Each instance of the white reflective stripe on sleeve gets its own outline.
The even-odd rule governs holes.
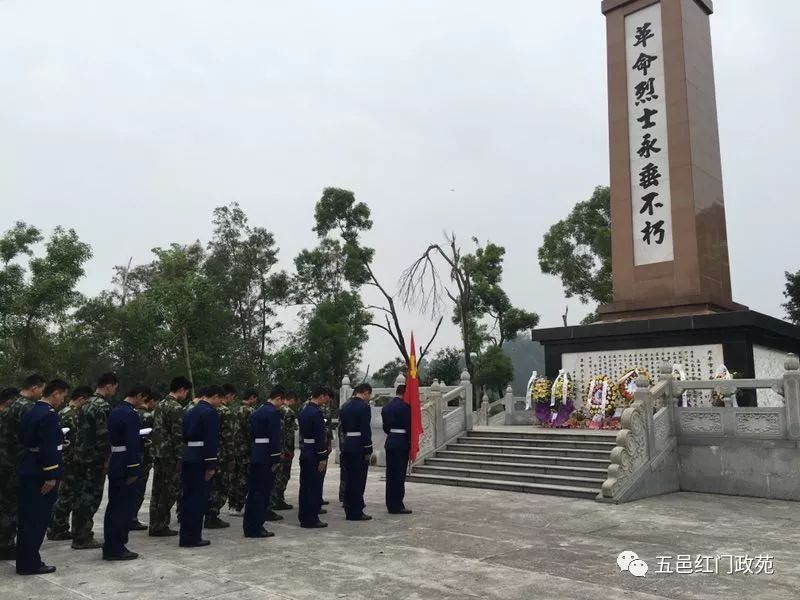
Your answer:
[[[315,443],[316,440],[312,438],[311,439],[305,438],[303,440],[304,443],[311,444]]]
[[[359,437],[361,436],[361,432],[346,432],[346,437]]]
[[[185,444],[189,447],[203,447],[204,445],[204,441],[190,441]]]
[[[269,438],[255,438],[254,443],[257,444],[268,444],[270,440]]]
[[[112,446],[111,448],[111,452],[113,453],[117,453],[124,452],[127,450],[127,446]]]
[[[62,451],[63,449],[63,445],[59,445],[55,448],[59,451]]]
[[[403,429],[396,429],[392,428],[391,430],[390,428],[390,433],[405,434],[407,430]]]

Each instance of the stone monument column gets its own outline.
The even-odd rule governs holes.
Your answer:
[[[709,18],[713,8],[710,0],[603,0],[602,10],[606,17],[607,31],[613,277],[614,302],[599,309],[604,322],[677,315],[716,313],[747,309],[732,302]]]

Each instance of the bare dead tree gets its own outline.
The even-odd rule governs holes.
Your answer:
[[[449,299],[454,305],[461,329],[465,366],[474,379],[474,370],[470,346],[472,321],[470,308],[473,301],[471,280],[462,258],[461,249],[457,242],[455,233],[445,234],[446,244],[431,244],[414,263],[403,272],[400,282],[400,296],[405,305],[415,307],[434,316],[441,315],[445,300]],[[441,271],[447,271],[449,276],[447,280],[442,279]]]

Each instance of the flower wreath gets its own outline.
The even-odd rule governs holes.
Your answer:
[[[560,370],[558,375],[552,385],[550,392],[550,410],[557,413],[562,405],[567,405],[570,401],[573,390],[573,382],[564,370]]]
[[[593,377],[590,381],[588,387],[586,402],[589,412],[592,417],[603,417],[608,414],[613,414],[617,403],[618,395],[618,389],[609,376],[602,374]]]
[[[538,377],[530,384],[530,397],[533,402],[537,404],[545,404],[549,405],[550,401],[550,393],[551,385],[549,380],[545,377]]]
[[[729,371],[723,363],[717,369],[714,375],[713,380],[717,381],[722,380],[730,380],[734,379],[736,374]],[[711,395],[713,406],[725,406],[725,397],[721,392],[714,390]]]
[[[617,381],[617,386],[620,398],[625,407],[629,406],[634,401],[634,392],[636,388],[636,381],[640,375],[649,380],[650,378],[648,371],[644,368],[640,367],[630,369],[626,369],[624,374]]]

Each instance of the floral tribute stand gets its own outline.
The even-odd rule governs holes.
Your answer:
[[[536,419],[542,427],[551,428],[569,427],[569,419],[574,410],[574,402],[572,398],[573,385],[567,373],[561,370],[551,387],[548,378],[537,378],[530,385],[530,397],[533,401]]]

